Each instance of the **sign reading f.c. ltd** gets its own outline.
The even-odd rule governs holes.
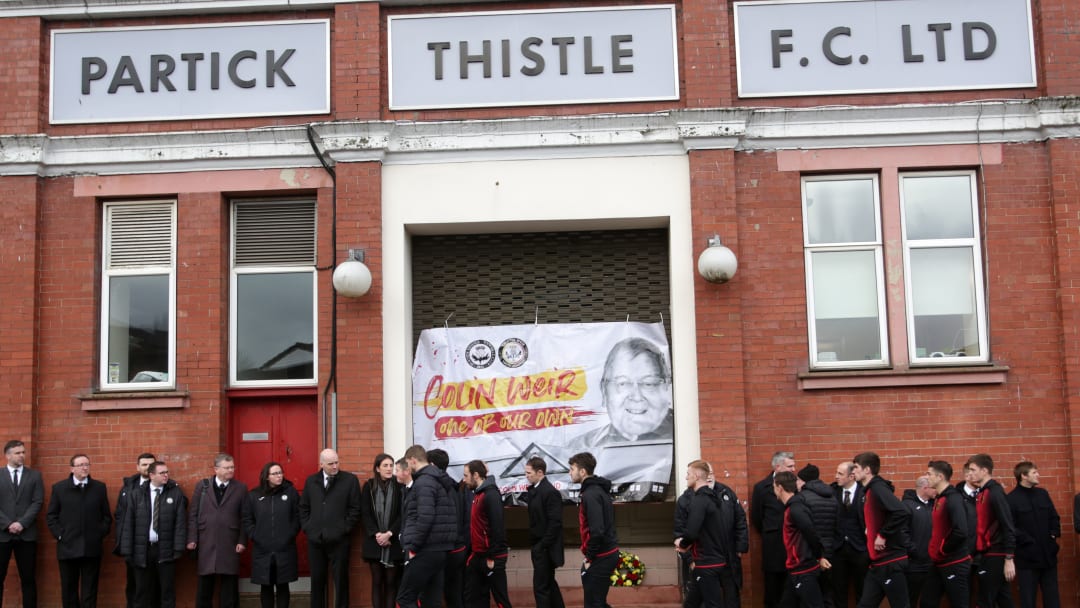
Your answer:
[[[212,25],[55,30],[52,35],[52,57],[50,91],[50,120],[52,124],[110,122],[277,115],[322,114],[329,112],[329,20],[306,20]]]
[[[1020,88],[1036,86],[1035,58],[1029,0],[766,0],[734,3],[739,96],[746,97],[817,95],[902,91]]]

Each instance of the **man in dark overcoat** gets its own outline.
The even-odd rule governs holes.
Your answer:
[[[196,608],[211,608],[215,585],[219,586],[219,608],[236,608],[239,601],[238,580],[240,555],[245,551],[247,539],[242,524],[242,510],[248,491],[246,485],[235,479],[235,462],[232,456],[223,453],[216,456],[214,462],[214,476],[200,481],[194,489],[189,511],[187,545],[188,550],[197,550],[198,583],[196,597]]]
[[[90,458],[84,454],[77,454],[70,459],[71,475],[53,485],[46,518],[48,528],[56,540],[56,549],[59,567],[63,608],[96,608],[103,540],[111,528],[112,520],[106,485],[90,477]]]

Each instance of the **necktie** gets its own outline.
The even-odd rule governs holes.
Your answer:
[[[160,511],[158,503],[160,498],[161,488],[156,488],[154,491],[154,496],[152,508],[152,528],[156,533],[159,529]]]
[[[324,488],[328,489],[330,484],[333,482],[335,476],[329,475],[326,477],[326,481],[324,487]]]
[[[844,497],[843,501],[845,507],[850,507],[851,503],[851,491],[849,490],[844,490]]]
[[[15,490],[17,490],[19,485],[19,469],[15,469],[13,475],[13,485]]]

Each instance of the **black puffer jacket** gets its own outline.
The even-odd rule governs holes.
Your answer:
[[[298,577],[298,564],[296,538],[300,530],[299,505],[299,495],[291,481],[285,480],[280,486],[271,489],[264,494],[261,487],[249,492],[245,498],[243,512],[243,529],[253,545],[251,579],[253,584],[268,585],[273,580],[280,584],[296,581]],[[271,578],[272,564],[276,565],[275,578]]]
[[[446,473],[429,464],[414,473],[412,486],[406,494],[403,506],[403,519],[401,535],[401,543],[406,554],[430,551],[448,551],[453,549],[458,531],[458,513],[451,496],[455,483]]]
[[[169,480],[163,487],[159,505],[161,509],[158,525],[158,537],[159,563],[174,561],[183,555],[187,539],[187,500],[175,481]],[[129,504],[125,509],[120,553],[137,567],[147,568],[151,514],[152,489],[148,483],[145,490],[133,491],[128,494]]]
[[[831,559],[836,548],[834,542],[836,537],[838,509],[839,505],[835,499],[832,488],[818,480],[807,481],[800,492],[806,505],[809,509],[814,528],[821,542],[824,557]]]

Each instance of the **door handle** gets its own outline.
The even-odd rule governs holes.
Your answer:
[[[292,449],[290,445],[286,445],[285,447],[285,451],[287,459],[287,462],[291,462]]]

